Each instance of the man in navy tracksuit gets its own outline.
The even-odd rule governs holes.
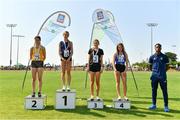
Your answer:
[[[161,53],[161,44],[158,43],[155,45],[155,49],[156,53],[149,58],[150,68],[152,70],[152,74],[150,79],[151,79],[152,95],[152,105],[148,108],[152,110],[156,109],[156,101],[157,93],[158,83],[160,84],[164,99],[164,110],[165,112],[169,112],[168,104],[168,100],[167,85],[167,81],[166,72],[168,68],[169,59],[168,58],[165,54]]]

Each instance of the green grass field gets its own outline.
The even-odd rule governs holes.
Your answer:
[[[31,93],[31,75],[29,71],[26,81],[25,86],[24,92],[21,91],[22,80],[24,76],[24,71],[0,71],[0,119],[122,119],[156,119],[180,119],[180,72],[168,72],[168,82],[169,102],[170,112],[166,114],[163,110],[164,106],[163,107],[163,102],[162,93],[159,86],[158,93],[157,103],[158,109],[153,111],[147,109],[151,102],[151,89],[149,77],[151,72],[135,72],[135,76],[138,84],[140,96],[138,98],[136,91],[131,74],[132,73],[128,73],[128,97],[130,98],[132,105],[130,110],[118,110],[111,108],[106,108],[106,107],[102,110],[91,110],[87,109],[87,104],[86,100],[90,95],[89,84],[88,80],[88,87],[86,90],[84,87],[85,72],[77,71],[72,73],[72,84],[71,88],[76,89],[77,93],[76,105],[76,109],[72,110],[54,110],[55,98],[55,91],[61,87],[61,83],[59,79],[60,75],[59,72],[49,71],[44,72],[43,87],[43,93],[47,95],[48,99],[47,104],[45,110],[24,110],[24,97]],[[101,80],[101,88],[100,97],[104,99],[105,105],[112,105],[112,98],[116,98],[115,83],[113,72],[103,72]]]

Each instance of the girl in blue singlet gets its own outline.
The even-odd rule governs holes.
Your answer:
[[[61,78],[63,85],[62,90],[65,91],[65,90],[70,91],[71,75],[72,58],[73,54],[73,43],[68,39],[69,37],[69,32],[67,31],[66,30],[63,34],[64,40],[59,43],[59,54],[61,61]],[[67,72],[67,80],[65,76],[65,75]]]
[[[116,52],[113,56],[113,60],[112,62],[114,70],[114,74],[116,81],[116,89],[118,97],[118,100],[121,100],[120,89],[120,76],[122,79],[123,87],[124,99],[127,100],[128,100],[127,96],[126,95],[127,89],[126,80],[127,76],[126,78],[126,72],[128,69],[128,56],[126,52],[125,51],[124,45],[121,43],[119,43],[116,47]]]

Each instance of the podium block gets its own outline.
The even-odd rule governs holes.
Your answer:
[[[104,103],[102,99],[99,100],[99,101],[95,99],[93,101],[89,100],[87,100],[87,108],[92,109],[103,109],[104,105]]]
[[[115,109],[130,109],[131,105],[131,103],[128,99],[128,101],[123,99],[121,100],[113,99],[113,105]]]
[[[56,90],[56,96],[55,105],[55,109],[75,109],[75,105],[76,95],[76,91],[74,90],[68,91]]]
[[[47,96],[45,95],[43,95],[40,97],[37,96],[33,97],[30,95],[29,95],[25,97],[25,104],[24,105],[25,109],[44,109],[47,103]]]

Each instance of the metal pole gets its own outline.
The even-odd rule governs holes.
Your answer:
[[[151,56],[153,53],[153,29],[151,25]]]
[[[10,40],[11,38],[10,45],[10,66],[11,68],[12,60],[12,26],[11,29],[11,34],[10,38],[11,36]]]
[[[147,26],[150,27],[151,27],[151,56],[153,53],[153,27],[155,27],[159,24],[155,23],[147,23]]]
[[[19,55],[19,38],[18,36],[17,47],[17,66],[19,69],[19,61],[18,63]]]
[[[16,27],[17,24],[7,24],[6,26],[11,28],[10,41],[10,68],[12,64],[12,39],[13,27]]]
[[[16,60],[17,64],[16,62],[18,69],[19,67],[19,38],[21,37],[25,37],[21,35],[13,35],[13,37],[17,37],[18,38],[17,43],[17,62]]]

